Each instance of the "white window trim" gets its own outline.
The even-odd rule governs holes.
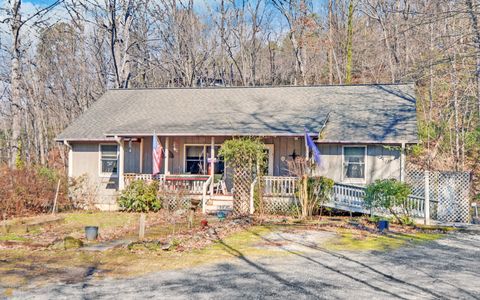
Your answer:
[[[342,158],[341,171],[341,175],[342,183],[362,184],[366,184],[367,180],[367,176],[368,172],[367,173],[368,168],[367,159],[368,149],[367,145],[342,145]],[[365,170],[364,171],[364,175],[365,175],[363,179],[349,178],[345,178],[344,172],[345,162],[345,156],[344,151],[346,147],[351,147],[364,148],[364,166]]]
[[[98,173],[100,178],[118,178],[119,176],[119,167],[120,169],[119,160],[119,154],[120,148],[118,144],[116,143],[100,143],[98,147],[99,158],[98,161]],[[104,146],[102,145],[107,145],[111,146],[113,145],[117,147],[117,172],[115,173],[106,173],[102,172],[102,155],[101,146]]]
[[[185,173],[187,172],[186,167],[187,167],[186,160],[186,150],[187,146],[203,146],[205,151],[206,152],[206,148],[211,146],[211,144],[206,144],[184,144],[183,151],[183,172]],[[208,158],[210,158],[210,153],[206,153],[208,155],[204,156],[206,157],[205,163],[208,164]],[[216,144],[215,142],[214,147],[219,146],[217,147],[221,147],[223,145],[221,144]],[[225,164],[225,168],[226,170],[226,166]],[[205,175],[207,174],[202,174]]]

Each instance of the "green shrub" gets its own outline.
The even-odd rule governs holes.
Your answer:
[[[366,187],[365,194],[365,203],[368,208],[378,208],[387,209],[397,220],[401,224],[405,224],[410,222],[408,216],[408,197],[411,193],[411,190],[408,184],[399,181],[394,179],[385,179],[381,180],[377,180]],[[403,209],[403,216],[399,216],[394,207],[399,207]]]
[[[121,210],[132,212],[141,212],[158,211],[161,207],[161,200],[157,197],[158,187],[158,182],[154,181],[149,184],[141,180],[136,180],[126,187],[126,188],[119,197],[118,202]]]
[[[37,170],[38,175],[44,178],[50,182],[52,183],[56,183],[58,181],[59,177],[59,175],[57,171],[48,167],[44,166],[40,166]]]

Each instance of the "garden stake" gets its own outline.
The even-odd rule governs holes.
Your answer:
[[[145,235],[145,225],[146,217],[144,213],[141,213],[140,217],[139,234],[139,240],[143,240]]]

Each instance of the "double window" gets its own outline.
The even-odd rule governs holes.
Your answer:
[[[107,176],[118,175],[118,145],[110,144],[104,144],[100,146],[100,171],[101,175]]]
[[[211,147],[210,145],[185,145],[185,172],[193,174],[207,174],[209,173],[208,169],[210,165]],[[224,173],[224,162],[223,158],[218,156],[218,152],[221,146],[214,146],[214,158],[215,156],[214,173],[216,174],[220,174]]]
[[[345,146],[343,149],[343,160],[344,164],[343,169],[343,178],[348,181],[359,182],[363,182],[365,179],[365,168],[366,146]]]

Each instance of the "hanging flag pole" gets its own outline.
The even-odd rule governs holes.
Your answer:
[[[304,128],[305,134],[305,139],[307,147],[307,152],[309,147],[311,149],[312,149],[313,154],[313,158],[317,166],[321,167],[321,155],[319,150],[315,143],[314,143],[307,130],[305,126]]]

